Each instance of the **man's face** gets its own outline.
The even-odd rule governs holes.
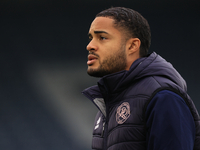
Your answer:
[[[87,63],[88,67],[87,73],[92,76],[99,77],[100,77],[113,73],[123,70],[125,70],[127,65],[125,43],[122,38],[122,34],[119,30],[114,27],[114,20],[110,18],[104,17],[98,17],[96,18],[95,18],[90,27],[89,34],[90,43],[87,45],[87,49],[89,52],[88,59]]]

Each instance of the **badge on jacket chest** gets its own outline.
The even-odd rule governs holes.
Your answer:
[[[129,118],[130,114],[130,106],[128,102],[126,102],[122,103],[117,109],[116,118],[116,120],[118,124],[122,124]]]

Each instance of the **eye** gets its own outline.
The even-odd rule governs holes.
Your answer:
[[[91,34],[88,34],[88,42],[91,42],[92,38],[93,38]]]
[[[91,37],[93,36],[89,36],[88,38],[88,42],[91,42],[93,38]]]
[[[101,41],[102,40],[105,40],[108,39],[102,36],[100,36]]]
[[[92,38],[88,38],[88,42],[91,42]]]

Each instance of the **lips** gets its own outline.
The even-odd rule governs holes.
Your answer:
[[[97,56],[90,54],[89,53],[88,58],[87,65],[91,65],[97,60]]]

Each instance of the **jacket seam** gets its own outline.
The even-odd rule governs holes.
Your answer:
[[[139,126],[140,127],[145,125],[143,124],[137,124],[139,125],[131,124],[127,124],[125,125],[121,125],[114,128],[110,131],[108,132],[108,136],[113,132],[118,129],[126,127],[138,127]]]
[[[116,143],[113,144],[107,147],[108,149],[113,146],[118,144],[127,143],[132,143],[143,142],[147,142],[144,140],[145,141],[140,140],[142,141],[137,140],[139,141],[124,141]]]
[[[132,98],[139,98],[137,97],[142,98],[149,98],[149,96],[144,94],[139,94],[137,95],[136,95],[124,97],[124,98],[123,102],[125,99]]]
[[[93,137],[103,138],[101,135],[97,134],[93,134]]]

